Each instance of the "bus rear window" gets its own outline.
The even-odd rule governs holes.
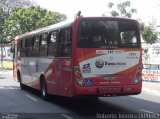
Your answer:
[[[140,41],[139,32],[137,26],[134,21],[128,20],[89,20],[82,20],[80,23],[79,29],[78,32],[78,40],[77,44],[78,48],[121,48],[125,47],[124,48],[128,47],[128,48],[132,47],[135,48],[140,47]]]

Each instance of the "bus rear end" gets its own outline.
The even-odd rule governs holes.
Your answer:
[[[137,21],[129,19],[117,18],[104,18],[106,17],[98,18],[83,18],[83,17],[76,20],[77,26],[77,36],[73,48],[75,49],[74,52],[73,64],[74,66],[74,80],[75,86],[74,95],[78,96],[81,95],[109,96],[110,95],[132,95],[141,93],[142,81],[142,57],[139,27],[139,25]]]

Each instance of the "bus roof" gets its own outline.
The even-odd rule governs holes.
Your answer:
[[[75,19],[71,19],[73,20],[68,20],[64,21],[51,25],[44,27],[36,30],[30,31],[32,32],[27,32],[23,34],[16,36],[15,39],[19,39],[29,36],[31,36],[43,33],[49,32],[53,30],[65,27],[70,26],[72,25]],[[128,20],[135,21],[137,20],[127,18],[115,17],[77,17],[75,18],[84,19],[107,19],[105,18],[109,19],[122,20]]]
[[[73,21],[71,20],[67,20],[62,22],[61,22],[51,25],[44,27],[36,30],[30,31],[32,32],[27,32],[23,34],[16,36],[15,39],[19,39],[29,36],[31,36],[39,34],[48,32],[59,28],[66,27],[72,25]]]

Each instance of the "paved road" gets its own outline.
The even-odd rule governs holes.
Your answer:
[[[146,92],[142,92],[140,95],[134,96],[109,97],[102,97],[97,100],[83,100],[77,99],[77,100],[65,98],[55,97],[52,96],[50,101],[46,102],[41,99],[38,92],[29,90],[21,90],[19,87],[19,83],[15,82],[12,77],[12,73],[8,72],[4,73],[0,72],[0,112],[2,113],[0,116],[4,118],[5,117],[16,117],[20,118],[21,117],[25,118],[44,119],[82,119],[107,118],[107,119],[114,118],[124,118],[124,116],[126,116],[131,119],[133,116],[134,118],[138,118],[140,117],[144,119],[146,118],[151,119],[151,116],[156,118],[160,118],[160,96],[152,94]],[[130,114],[131,115],[126,115],[126,114]]]

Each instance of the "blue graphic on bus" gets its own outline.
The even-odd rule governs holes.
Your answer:
[[[89,79],[86,80],[86,85],[88,86],[92,86],[93,85],[93,81]]]

